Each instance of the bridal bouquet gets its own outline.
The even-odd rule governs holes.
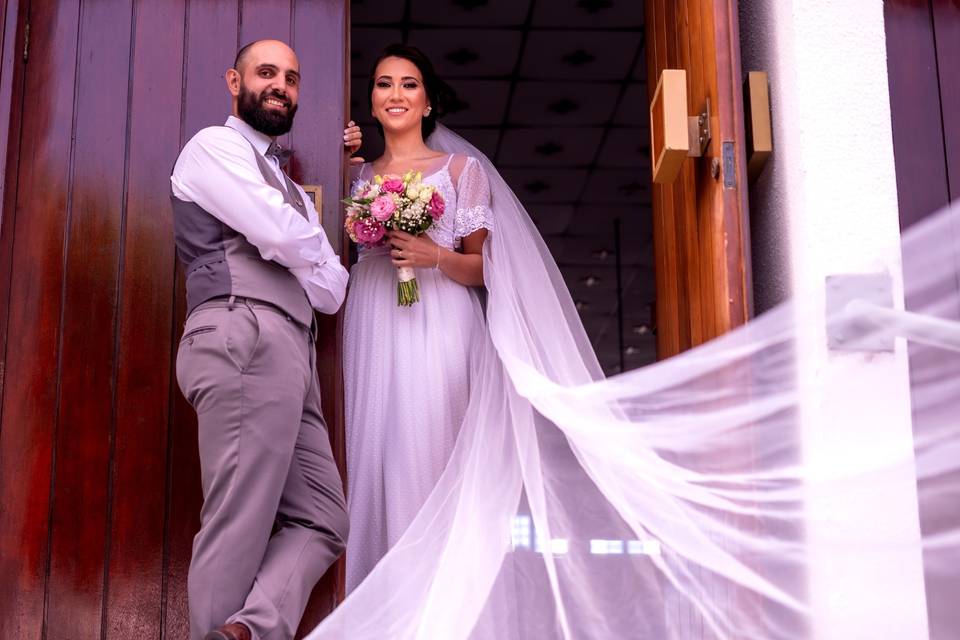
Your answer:
[[[343,200],[346,206],[345,228],[352,241],[364,247],[383,246],[387,230],[398,230],[417,236],[427,231],[444,213],[445,204],[442,195],[433,187],[422,184],[422,173],[409,171],[402,176],[392,175],[375,176],[372,182],[363,182],[357,186],[352,197]],[[419,288],[412,267],[398,267],[398,279],[397,294],[398,306],[410,306],[419,300]]]

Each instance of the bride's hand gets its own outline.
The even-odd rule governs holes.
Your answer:
[[[360,149],[362,142],[362,134],[360,128],[352,119],[344,130],[344,145],[349,152],[351,156]],[[358,165],[364,162],[363,157],[350,157],[350,165]]]
[[[400,267],[435,268],[437,264],[439,248],[433,240],[425,234],[416,236],[400,231],[390,231],[388,235],[388,239],[393,248],[391,254],[393,264]]]

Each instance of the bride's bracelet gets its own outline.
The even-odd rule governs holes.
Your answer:
[[[436,262],[435,269],[439,269],[440,264],[441,250],[439,246],[440,245],[436,245],[437,249],[437,257]]]

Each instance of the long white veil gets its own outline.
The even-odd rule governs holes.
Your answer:
[[[365,639],[746,638],[864,637],[836,633],[836,621],[855,607],[855,615],[887,617],[891,638],[958,637],[957,614],[949,599],[960,583],[960,295],[957,247],[946,241],[960,225],[960,206],[939,214],[904,236],[902,255],[909,312],[856,299],[825,318],[802,317],[790,302],[707,345],[655,365],[605,379],[556,265],[526,211],[486,157],[442,125],[427,142],[433,149],[476,156],[490,179],[494,227],[483,247],[488,337],[471,381],[471,401],[450,463],[414,523],[368,577],[309,637]],[[830,439],[809,438],[810,425],[827,434],[839,432],[837,420],[856,421],[858,399],[830,412],[811,413],[829,393],[825,379],[806,365],[804,345],[813,327],[890,345],[891,353],[909,354],[911,411],[897,411],[863,426],[854,456]],[[901,527],[880,526],[843,505],[875,503],[876,497],[910,505]],[[900,569],[897,585],[870,580],[889,562]],[[869,355],[883,372],[893,355]],[[900,263],[900,253],[877,257]]]

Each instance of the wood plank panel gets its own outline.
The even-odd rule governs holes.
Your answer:
[[[699,344],[711,335],[711,327],[716,326],[718,314],[715,286],[716,279],[710,249],[712,217],[704,213],[710,210],[702,199],[705,192],[701,185],[708,185],[712,179],[710,167],[707,162],[693,163],[693,206],[696,212],[697,230],[697,243],[691,250],[697,253],[699,264],[697,270],[699,278],[700,324]],[[691,80],[690,94],[697,110],[704,108],[708,97],[713,101],[713,97],[708,88],[708,72],[705,68],[701,12],[698,4],[687,3],[687,37],[690,54],[691,67],[689,71]],[[715,112],[716,106],[711,103],[711,111]]]
[[[73,3],[36,3],[32,6],[31,29],[34,36],[49,44],[35,52],[25,79],[25,94],[44,96],[23,113],[22,158],[30,160],[21,164],[13,225],[3,225],[6,232],[13,226],[14,238],[10,293],[9,334],[18,337],[7,345],[3,394],[3,426],[0,430],[0,553],[3,564],[0,585],[0,638],[40,638],[42,634],[49,536],[49,513],[59,360],[62,277],[64,257],[64,213],[67,207],[73,113],[74,75],[77,52],[78,6]]]
[[[238,44],[242,46],[259,39],[278,39],[285,42],[290,43],[291,26],[291,0],[258,0],[254,2],[245,2],[242,6],[240,33]],[[307,61],[301,60],[301,64]]]
[[[683,167],[676,183],[681,223],[678,230],[686,267],[678,278],[680,284],[687,292],[686,322],[688,339],[685,344],[691,345],[703,343],[705,334],[704,321],[705,300],[703,296],[699,247],[700,232],[696,204],[695,174],[696,168],[695,163],[686,162]],[[700,60],[692,55],[696,50],[693,46],[692,33],[690,28],[691,18],[691,0],[682,0],[676,3],[675,28],[677,35],[677,67],[688,71],[687,111],[688,115],[698,114],[703,102]]]
[[[725,257],[726,295],[717,302],[729,315],[711,338],[744,324],[752,314],[752,288],[747,170],[745,142],[746,138],[742,86],[738,0],[712,0],[714,13],[714,27],[716,56],[717,110],[719,122],[718,141],[732,148],[732,168],[723,160],[716,187],[722,198],[723,224],[722,245],[716,248]],[[728,178],[732,178],[732,186],[728,185]],[[727,176],[731,168],[733,176]]]
[[[691,318],[692,314],[689,281],[691,273],[690,254],[687,249],[690,238],[696,236],[691,231],[689,223],[692,212],[687,210],[686,203],[687,195],[682,174],[689,171],[690,162],[685,162],[680,175],[673,184],[665,185],[664,196],[670,203],[671,228],[668,232],[668,236],[673,235],[673,250],[676,257],[676,276],[673,285],[677,299],[678,321],[675,326],[679,334],[678,342],[682,351],[691,346]],[[678,20],[680,14],[677,0],[668,0],[664,6],[664,22],[666,37],[666,51],[665,68],[682,68],[681,41]]]
[[[22,49],[23,18],[17,0],[0,0],[0,29],[2,33],[2,43],[0,47],[0,275],[0,356],[0,398],[2,398],[6,353],[13,233],[14,215],[6,216],[5,212],[13,212],[16,204],[16,182],[19,170],[20,135],[22,116],[20,108],[14,108],[14,104],[19,105],[23,99],[23,66],[19,62]]]
[[[688,73],[688,115],[696,115],[710,97],[712,138],[703,158],[687,160],[675,184],[654,187],[654,234],[657,289],[657,331],[658,357],[665,358],[718,336],[746,321],[750,313],[750,292],[746,193],[744,187],[744,167],[742,100],[739,96],[739,46],[735,0],[689,0],[678,2],[647,0],[647,40],[653,45],[649,48],[651,92],[662,69],[683,67]],[[726,170],[732,175],[732,184],[724,188],[723,143],[732,144],[733,162]]]
[[[960,201],[960,71],[960,4],[959,0],[932,0],[932,8],[939,80],[943,135],[945,147],[946,171],[948,182],[948,196],[951,202]]]
[[[677,285],[678,273],[672,191],[671,186],[654,184],[652,195],[654,204],[653,211],[655,274],[656,288],[657,344],[658,357],[663,358],[681,351],[680,332],[677,326],[680,315]],[[654,44],[650,53],[653,57],[654,67],[648,87],[652,94],[661,71],[667,67],[667,42],[668,34],[665,13],[665,5],[672,0],[648,0],[647,41]]]
[[[891,87],[890,102],[901,228],[905,229],[948,203],[950,198],[946,167],[937,65],[929,0],[889,0],[884,3],[888,74]]]
[[[301,61],[302,81],[299,112],[291,136],[291,145],[295,152],[290,168],[294,179],[300,183],[321,185],[323,192],[322,215],[324,229],[334,249],[345,262],[347,256],[343,239],[342,214],[340,203],[347,177],[344,167],[342,132],[349,102],[349,61],[345,55],[349,48],[349,9],[345,0],[320,3],[300,1],[295,6],[292,43]],[[345,452],[342,369],[342,312],[334,316],[317,314],[318,326],[317,360],[323,411],[330,436],[333,453],[341,473],[345,477]],[[342,559],[327,572],[315,590],[300,627],[300,636],[317,624],[334,606],[343,593],[345,584],[344,563]]]
[[[100,635],[103,601],[109,503],[109,469],[111,464],[114,415],[115,333],[122,205],[124,189],[132,0],[112,0],[82,5],[74,126],[71,197],[68,203],[60,377],[59,412],[57,423],[55,477],[51,523],[51,551],[46,621],[46,639],[75,639],[80,631],[95,637]]]
[[[166,466],[170,392],[171,356],[174,340],[173,312],[175,259],[168,175],[179,150],[183,43],[185,16],[185,0],[168,0],[162,3],[138,3],[134,32],[134,67],[132,73],[127,195],[119,308],[117,397],[114,465],[105,639],[135,637],[145,629],[161,629],[164,576],[163,560],[166,488]],[[172,25],[167,29],[155,29],[156,24]]]

